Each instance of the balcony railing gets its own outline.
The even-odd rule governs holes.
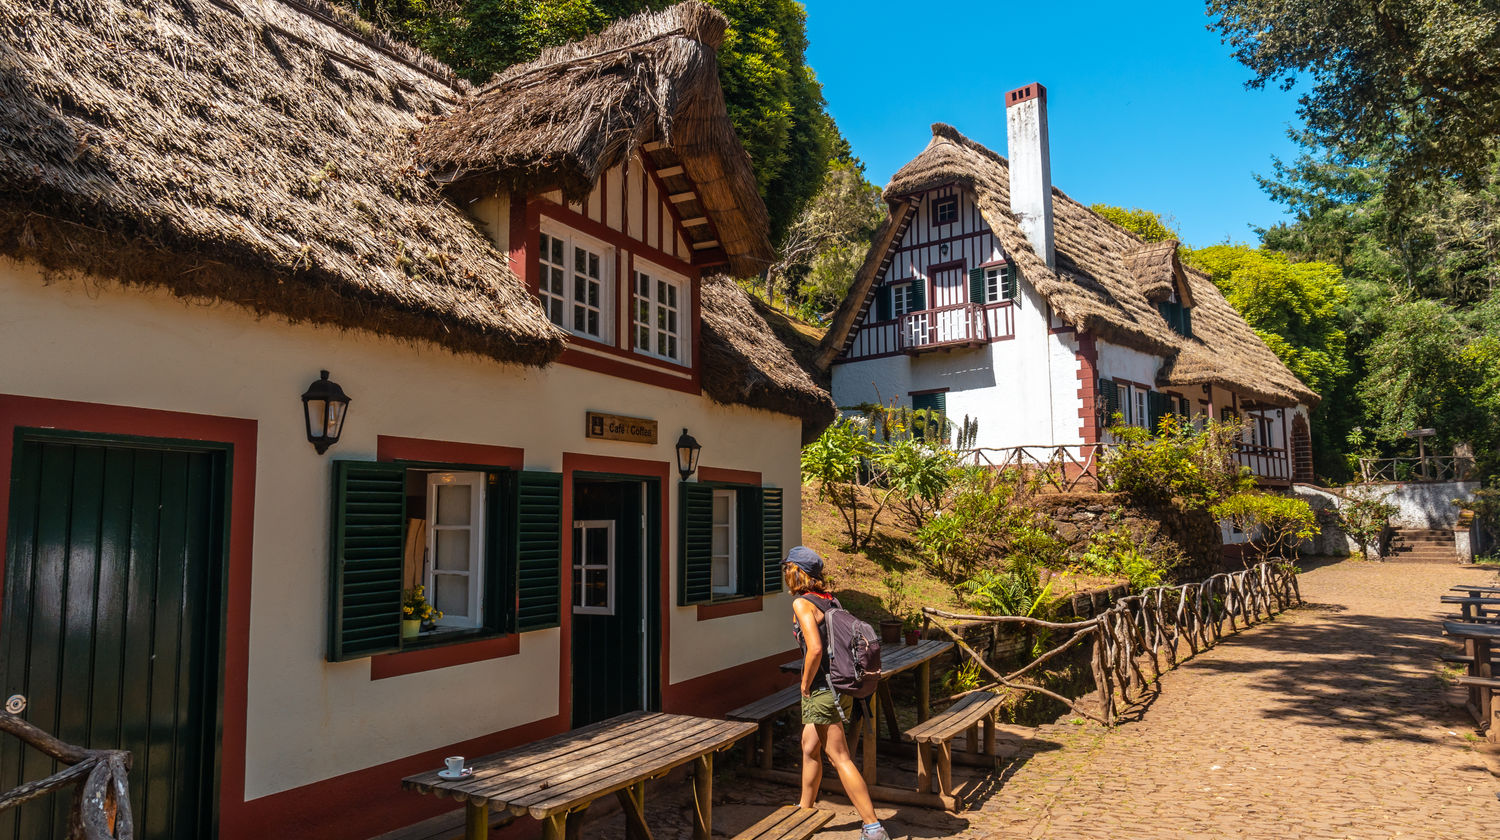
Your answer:
[[[1461,481],[1471,479],[1474,473],[1475,463],[1472,457],[1447,455],[1449,456],[1413,456],[1389,458],[1359,458],[1361,476],[1364,482],[1430,482]]]
[[[908,313],[901,316],[898,332],[898,348],[901,352],[910,353],[946,347],[977,345],[987,343],[990,338],[989,324],[984,305],[965,303]]]
[[[1290,463],[1286,449],[1244,443],[1240,443],[1235,457],[1237,462],[1249,468],[1257,478],[1281,482],[1289,482],[1291,477]]]

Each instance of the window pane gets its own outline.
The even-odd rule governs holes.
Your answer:
[[[729,536],[730,530],[727,524],[722,526],[717,526],[712,529],[712,541],[711,554],[715,556],[723,556],[727,557],[729,553]]]
[[[587,284],[587,301],[589,306],[594,307],[599,307],[599,295],[601,284],[591,282]]]
[[[592,566],[607,566],[609,562],[610,547],[609,542],[609,530],[605,528],[588,528],[585,551],[584,562]]]
[[[587,316],[587,324],[585,331],[592,335],[601,335],[598,311],[590,310]]]
[[[470,546],[471,532],[467,529],[445,529],[436,531],[434,569],[442,570],[470,571]]]
[[[466,485],[437,485],[437,525],[470,525],[472,486]]]
[[[551,242],[551,261],[558,265],[564,265],[563,252],[563,244],[561,240],[553,238]]]
[[[587,607],[609,608],[607,571],[590,569],[585,571],[585,576],[583,605]]]
[[[559,325],[563,325],[563,317],[562,302],[554,298],[550,303],[549,319],[554,323]]]
[[[677,294],[678,290],[676,286],[667,286],[666,302],[668,306],[675,308],[677,305]]]
[[[586,319],[585,315],[586,311],[584,307],[580,306],[574,306],[573,329],[582,332],[586,332]]]
[[[599,258],[596,254],[589,253],[589,275],[596,279],[600,277],[600,263]]]
[[[711,586],[718,588],[728,587],[730,585],[729,574],[729,562],[727,557],[717,557],[712,560],[712,579]]]
[[[434,575],[434,606],[448,617],[464,617],[468,615],[469,593],[469,581],[466,576],[446,574]]]
[[[679,358],[678,353],[678,339],[674,336],[668,338],[668,349],[666,355],[667,355],[673,358]]]

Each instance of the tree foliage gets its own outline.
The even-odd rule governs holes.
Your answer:
[[[773,241],[777,240],[822,183],[824,171],[839,140],[836,126],[827,114],[819,82],[804,58],[807,45],[805,10],[796,0],[705,0],[723,11],[730,24],[718,58],[728,114],[751,158],[763,200],[770,214]],[[354,10],[361,17],[403,38],[448,64],[461,76],[479,84],[510,65],[534,59],[542,49],[575,40],[603,29],[609,22],[645,10],[658,10],[672,4],[667,0],[334,0]]]
[[[1494,0],[1398,0],[1207,0],[1207,10],[1214,27],[1253,74],[1249,84],[1257,88],[1273,82],[1288,90],[1301,80],[1311,85],[1300,98],[1300,113],[1314,139],[1346,161],[1357,160],[1373,148],[1388,145],[1396,195],[1404,196],[1413,185],[1436,182],[1452,175],[1475,176],[1491,161],[1500,127],[1500,4]]]
[[[820,313],[837,306],[846,295],[870,245],[871,238],[887,213],[880,190],[865,179],[862,164],[853,158],[833,161],[824,177],[822,186],[790,225],[778,245],[778,258],[767,274],[768,291],[773,295],[778,291],[792,296],[810,313]]]
[[[1397,507],[1386,500],[1389,494],[1369,497],[1357,496],[1348,497],[1339,503],[1337,510],[1337,520],[1341,529],[1359,545],[1363,559],[1368,559],[1370,547],[1374,547],[1378,557],[1383,556],[1381,539],[1391,519],[1398,511]]]
[[[1211,507],[1210,512],[1215,518],[1232,523],[1240,530],[1251,537],[1250,546],[1262,563],[1273,557],[1285,559],[1300,542],[1315,537],[1319,532],[1315,514],[1308,502],[1301,499],[1258,491],[1246,490],[1224,499]]]
[[[1238,464],[1234,456],[1245,427],[1240,422],[1222,422],[1209,418],[1201,431],[1172,414],[1163,418],[1156,432],[1132,425],[1115,425],[1109,431],[1121,444],[1107,454],[1100,466],[1100,477],[1109,490],[1126,493],[1137,504],[1148,507],[1165,505],[1175,499],[1188,508],[1205,509],[1228,496],[1253,486],[1254,480],[1247,468]]]

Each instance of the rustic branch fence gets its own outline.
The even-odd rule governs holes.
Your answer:
[[[134,836],[128,789],[128,772],[131,761],[129,752],[113,750],[92,750],[67,744],[8,711],[0,711],[0,730],[15,736],[23,742],[67,766],[48,777],[27,783],[0,795],[0,813],[72,785],[78,789],[69,820],[67,840],[131,840]]]
[[[1226,632],[1234,632],[1302,602],[1294,568],[1286,562],[1265,562],[1242,571],[1217,574],[1197,583],[1152,587],[1122,599],[1092,619],[1070,622],[1052,622],[1028,617],[960,615],[924,606],[924,618],[954,640],[957,646],[995,681],[990,685],[1039,693],[1065,703],[1076,714],[1113,727],[1122,706],[1141,699],[1162,674],[1164,653],[1167,669],[1177,667],[1185,643],[1191,656],[1214,646]],[[998,623],[1067,632],[1067,639],[1012,673],[1001,674],[963,640],[947,621]],[[1085,640],[1092,640],[1091,667],[1100,698],[1098,714],[1080,706],[1078,702],[1033,683],[1019,682],[1021,678]]]

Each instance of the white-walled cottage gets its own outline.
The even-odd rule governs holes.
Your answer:
[[[1163,414],[1246,418],[1248,427],[1240,458],[1266,485],[1282,485],[1312,478],[1307,409],[1319,400],[1266,346],[1203,273],[1180,263],[1177,241],[1146,243],[1051,187],[1045,87],[1034,83],[1006,95],[1009,161],[945,125],[936,124],[928,148],[896,173],[884,194],[891,213],[824,340],[822,361],[831,364],[834,402],[845,409],[876,402],[942,410],[952,419],[978,419],[977,447],[995,450],[1034,447],[1045,462],[1046,450],[1063,446],[1079,464],[1089,461],[1091,445],[1108,441],[1108,418],[1117,412],[1129,423],[1153,427]]]
[[[16,0],[0,7],[0,532],[6,535],[0,620],[0,696],[25,695],[27,720],[75,745],[130,748],[137,838],[369,838],[455,806],[400,791],[399,780],[456,754],[479,756],[634,708],[716,714],[782,685],[776,670],[792,648],[779,581],[780,555],[800,540],[798,447],[834,417],[833,404],[775,339],[741,290],[716,272],[756,273],[770,257],[765,210],[726,114],[715,66],[725,18],[697,2],[631,19],[472,89],[435,61],[387,40],[317,0]],[[58,837],[60,809],[47,800],[0,815],[0,839]],[[350,400],[341,424],[306,423],[302,398],[324,370]],[[0,792],[51,772],[51,761],[0,740]],[[401,593],[419,583],[445,614],[435,625],[403,635]],[[685,431],[701,445],[696,472],[683,481],[675,446]]]

